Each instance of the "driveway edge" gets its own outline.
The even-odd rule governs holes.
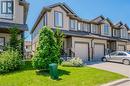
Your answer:
[[[126,79],[122,79],[111,82],[110,83],[101,85],[102,86],[115,86],[123,83],[128,82],[130,81],[130,78],[124,78]]]

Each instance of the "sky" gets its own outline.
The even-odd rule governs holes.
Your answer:
[[[121,21],[125,24],[126,23],[130,28],[130,0],[28,0],[26,1],[30,3],[29,9],[27,22],[29,29],[29,31],[25,33],[25,36],[26,40],[31,40],[30,34],[30,30],[31,30],[38,17],[39,14],[44,6],[46,6],[56,3],[60,2],[64,2],[79,16],[84,19],[88,19],[90,20],[95,18],[101,15],[102,15],[109,18],[113,23],[117,23],[117,22]]]

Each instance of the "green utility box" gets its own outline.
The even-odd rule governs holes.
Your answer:
[[[58,79],[59,78],[58,71],[58,65],[54,63],[50,64],[49,65],[50,75],[52,79]]]

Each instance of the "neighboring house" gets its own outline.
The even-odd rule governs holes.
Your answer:
[[[41,12],[31,31],[32,43],[32,50],[35,51],[36,49],[37,44],[38,40],[38,31],[45,25],[51,27],[53,31],[54,30],[58,27],[65,33],[64,44],[63,48],[64,52],[64,56],[66,55],[70,57],[79,57],[85,61],[92,60],[98,60],[106,54],[108,54],[108,52],[111,52],[117,50],[126,50],[126,46],[128,41],[128,31],[129,27],[121,22],[114,24],[110,21],[110,19],[103,17],[105,16],[100,16],[92,20],[88,20],[80,18],[76,13],[64,3],[57,3],[46,7],[44,7]]]
[[[24,52],[25,58],[31,58],[32,53],[31,46],[31,41],[25,41],[24,44]]]
[[[24,36],[24,31],[27,31],[28,30],[28,26],[27,26],[26,22],[28,11],[28,6],[29,4],[24,0],[0,0],[0,48],[1,52],[3,49],[3,45],[4,47],[6,43],[8,43],[10,38],[9,29],[13,27],[18,27],[19,31],[20,31],[19,36],[19,38],[23,38]]]

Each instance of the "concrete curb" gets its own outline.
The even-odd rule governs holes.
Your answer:
[[[103,86],[116,86],[126,82],[130,82],[130,78],[124,78],[126,79],[121,79],[116,81],[110,82],[111,83],[100,85]]]

